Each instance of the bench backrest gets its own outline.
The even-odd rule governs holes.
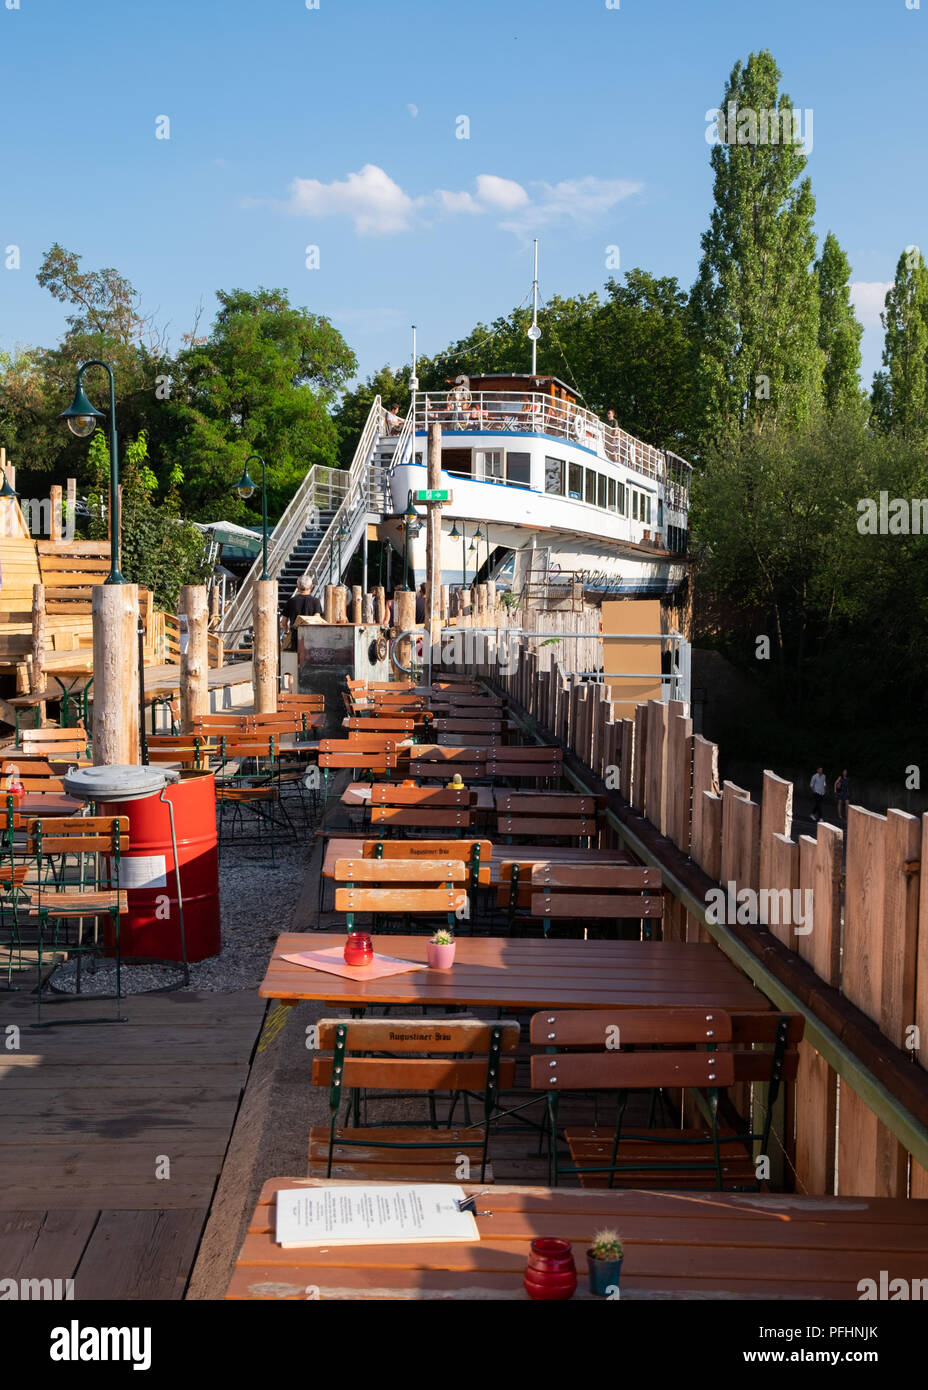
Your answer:
[[[492,1023],[474,1019],[441,1020],[391,1018],[385,1019],[322,1019],[317,1023],[319,1051],[333,1051],[333,1058],[313,1054],[313,1085],[322,1086],[397,1091],[482,1091],[487,1087],[491,1066],[494,1071],[494,1090],[511,1088],[514,1084],[515,1054],[519,1041],[519,1023],[511,1019]]]

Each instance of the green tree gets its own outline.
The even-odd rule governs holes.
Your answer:
[[[897,264],[894,282],[887,294],[881,318],[885,332],[882,362],[886,370],[875,378],[872,400],[876,417],[893,432],[908,440],[922,439],[928,432],[928,272],[919,249],[913,246],[903,251]]]
[[[818,343],[824,355],[822,393],[825,409],[829,414],[848,409],[861,407],[862,398],[859,377],[861,359],[860,341],[863,330],[854,313],[850,296],[850,263],[834,235],[829,230],[824,242],[821,256],[816,265],[820,309]]]
[[[181,585],[204,582],[209,573],[203,535],[196,527],[179,516],[171,494],[162,503],[158,502],[158,481],[149,464],[148,441],[143,431],[122,450],[121,554],[121,569],[127,580],[153,590],[155,607],[175,612]],[[110,455],[105,437],[98,431],[92,438],[89,454],[91,466],[94,470],[94,488],[88,499],[91,510],[90,533],[92,538],[103,539],[107,534],[108,483]]]
[[[192,345],[178,356],[169,408],[178,426],[171,446],[164,452],[167,467],[183,466],[185,500],[189,511],[215,516],[217,505],[225,516],[249,524],[260,523],[260,497],[247,508],[230,491],[248,454],[260,454],[267,462],[269,510],[272,516],[281,513],[307,470],[315,463],[337,463],[337,429],[330,411],[337,393],[356,368],[355,356],[329,320],[292,306],[284,290],[260,289],[253,293],[241,290],[218,293],[220,308],[209,339]]]
[[[714,205],[708,230],[703,234],[700,271],[692,292],[693,326],[697,348],[697,386],[701,436],[704,443],[733,437],[745,427],[808,420],[815,405],[821,376],[821,354],[818,344],[818,292],[812,265],[815,256],[814,201],[809,178],[801,178],[807,160],[795,137],[791,98],[778,91],[780,72],[770,52],[763,51],[733,67],[717,121],[720,141],[713,146],[710,159],[714,174]]]

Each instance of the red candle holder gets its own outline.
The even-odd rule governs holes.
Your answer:
[[[343,951],[345,963],[351,966],[366,966],[371,964],[374,956],[372,940],[370,934],[353,932],[348,934]]]
[[[577,1274],[570,1241],[556,1238],[540,1238],[532,1241],[531,1250],[523,1280],[524,1286],[529,1297],[536,1300],[566,1300],[572,1297],[577,1287]]]

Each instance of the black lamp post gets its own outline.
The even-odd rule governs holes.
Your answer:
[[[246,500],[253,496],[256,486],[248,471],[248,465],[252,460],[260,463],[262,467],[262,551],[263,567],[261,580],[269,580],[267,564],[268,534],[266,476],[266,465],[264,459],[257,455],[251,455],[245,462],[242,478],[234,486],[233,490],[240,499]]]
[[[344,525],[344,521],[341,521],[337,530],[338,552],[338,579],[340,584],[343,578],[342,565],[342,541],[347,535],[347,531]]]
[[[128,582],[119,570],[120,518],[118,444],[116,431],[114,374],[110,365],[100,360],[91,360],[78,367],[75,396],[71,406],[60,414],[59,418],[64,419],[72,433],[78,438],[89,438],[104,417],[103,413],[95,409],[84,392],[82,384],[83,373],[91,366],[101,367],[108,373],[110,389],[110,503],[111,559],[111,572],[104,582],[108,584],[123,584]]]

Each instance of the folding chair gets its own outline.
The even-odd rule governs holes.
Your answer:
[[[308,1176],[368,1181],[403,1180],[446,1182],[461,1181],[460,1159],[474,1149],[479,1157],[481,1183],[494,1180],[488,1164],[490,1125],[501,1092],[513,1086],[520,1029],[515,1019],[488,1023],[475,1019],[321,1019],[317,1026],[320,1052],[332,1052],[332,1057],[313,1055],[313,1085],[329,1087],[330,1125],[311,1129]],[[431,1126],[357,1126],[360,1092],[388,1091],[427,1093],[430,1104]],[[481,1124],[440,1130],[435,1117],[435,1092],[483,1092],[483,1119]],[[346,1092],[350,1090],[354,1127],[338,1126],[338,1112]]]

